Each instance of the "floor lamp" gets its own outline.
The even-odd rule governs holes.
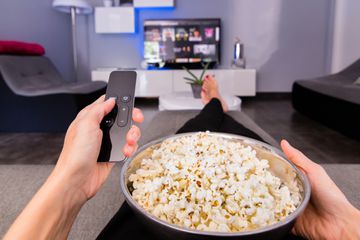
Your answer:
[[[54,0],[52,5],[55,10],[66,13],[70,13],[71,17],[72,31],[72,36],[73,54],[73,58],[75,73],[75,78],[77,79],[78,64],[77,53],[77,47],[76,26],[76,15],[79,14],[88,14],[92,13],[93,9],[91,5],[85,0]]]

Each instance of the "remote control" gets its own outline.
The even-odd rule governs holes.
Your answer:
[[[119,162],[125,160],[126,156],[122,152],[124,146],[126,142],[126,136],[132,124],[132,115],[134,104],[136,80],[137,74],[133,71],[115,71],[110,74],[109,81],[107,87],[105,100],[112,98],[116,98],[116,104],[113,110],[107,115],[104,118],[100,125],[103,132],[103,136],[100,153],[98,158],[98,162]]]

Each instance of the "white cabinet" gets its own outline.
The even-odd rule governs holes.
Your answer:
[[[176,92],[191,92],[191,86],[185,83],[184,77],[189,77],[189,74],[183,70],[161,70],[157,71],[149,70],[136,70],[138,77],[137,75],[136,97],[158,97],[161,95]],[[216,70],[210,70],[205,73],[214,75],[218,81],[220,92],[225,95],[248,96],[255,96],[256,92],[256,70],[252,69],[220,69]],[[111,71],[115,70],[117,69],[101,69],[92,71],[92,81],[108,81]],[[196,75],[200,76],[202,70],[193,71]]]
[[[242,70],[234,69],[221,69],[219,70],[209,70],[206,74],[210,75],[214,75],[218,82],[219,88],[222,94],[228,94],[239,96],[254,96],[256,92],[256,71],[252,69],[240,69]],[[189,75],[186,71],[180,70],[174,70],[173,86],[174,86],[173,90],[176,92],[183,91],[191,91],[190,85],[185,83],[184,77],[189,77]],[[202,71],[197,69],[196,71],[192,71],[195,75],[200,76]]]
[[[163,94],[168,94],[166,93],[172,92],[172,88],[173,83],[172,81],[173,75],[172,71],[148,71],[138,70],[137,73],[136,96],[141,97],[157,97]]]

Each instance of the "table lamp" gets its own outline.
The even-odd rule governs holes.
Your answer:
[[[77,48],[76,27],[76,15],[79,14],[91,14],[93,10],[92,6],[85,0],[54,0],[52,5],[54,9],[58,11],[71,14],[72,33],[73,55],[74,66],[75,72],[75,76],[77,76],[78,63],[77,58]]]

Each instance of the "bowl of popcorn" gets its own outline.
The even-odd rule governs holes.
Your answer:
[[[131,158],[125,162],[121,172],[121,187],[127,202],[144,223],[160,238],[193,239],[211,239],[226,238],[249,239],[281,239],[286,236],[293,226],[296,219],[304,210],[309,200],[311,191],[308,179],[298,168],[285,158],[281,151],[269,145],[259,141],[241,136],[221,133],[200,132],[176,135],[156,140],[144,146]]]

